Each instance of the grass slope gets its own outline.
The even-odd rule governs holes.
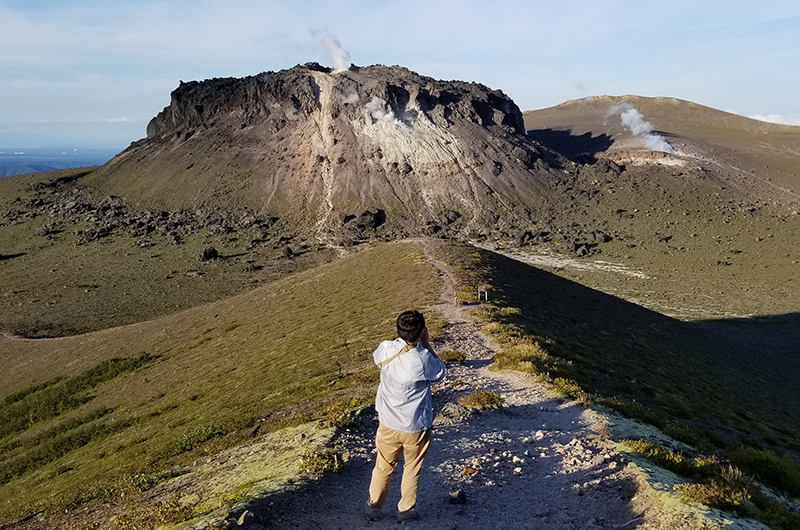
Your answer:
[[[19,407],[15,413],[25,415],[24,407],[37,403],[56,411],[32,418],[0,439],[0,466],[22,470],[0,487],[0,521],[8,521],[38,506],[69,507],[77,501],[105,495],[143,473],[152,477],[203,455],[234,445],[249,437],[257,424],[262,432],[317,416],[326,404],[356,398],[370,399],[377,377],[369,354],[377,342],[392,335],[395,315],[405,309],[424,306],[434,301],[437,279],[434,269],[422,262],[417,243],[390,243],[371,248],[228,299],[145,322],[72,337],[41,340],[15,340],[0,336],[0,386],[4,407]],[[117,359],[144,359],[130,369],[99,378],[93,376],[104,363],[121,363]],[[46,445],[52,440],[62,440],[59,450]],[[19,462],[41,455],[26,467]]]
[[[294,255],[292,259],[284,258],[282,252],[287,245],[281,238],[288,237],[281,226],[273,226],[261,235],[264,239],[254,243],[245,228],[231,233],[199,226],[186,230],[180,244],[171,243],[166,234],[155,230],[147,236],[147,246],[140,246],[141,238],[133,235],[136,225],[117,227],[107,236],[88,242],[82,241],[81,231],[92,230],[96,210],[64,218],[47,207],[55,203],[87,203],[97,207],[106,197],[82,185],[90,168],[75,169],[0,179],[0,304],[0,331],[35,338],[70,335],[147,320],[247,291],[259,285],[331,260],[334,252],[293,240]],[[221,259],[202,262],[198,259],[208,246],[217,249]],[[59,179],[66,182],[58,186],[40,188]],[[31,207],[38,201],[44,202],[45,206]],[[24,210],[25,215],[8,214]],[[129,212],[137,208],[128,204]],[[244,212],[233,212],[237,217]]]
[[[492,252],[461,246],[450,246],[448,260],[466,264],[459,269],[460,281],[470,285],[490,282],[493,301],[501,309],[482,315],[491,323],[486,328],[509,347],[498,358],[505,366],[539,373],[556,382],[566,394],[594,400],[651,423],[689,444],[708,449],[738,450],[741,443],[759,450],[765,448],[797,457],[800,450],[795,437],[800,427],[800,413],[796,407],[800,393],[793,382],[800,371],[800,366],[787,351],[798,352],[789,335],[780,348],[753,350],[754,334],[748,344],[708,328],[714,324],[681,321]]]

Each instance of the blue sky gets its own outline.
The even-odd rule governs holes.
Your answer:
[[[615,0],[514,1],[430,0],[224,0],[0,0],[0,146],[43,146],[122,147],[144,136],[147,122],[169,103],[169,93],[182,81],[250,75],[312,61],[328,64],[321,38],[335,34],[356,65],[399,64],[434,78],[476,81],[507,92],[523,110],[548,107],[570,99],[602,94],[675,97],[748,116],[770,116],[772,120],[800,124],[800,3],[795,0],[654,2]]]

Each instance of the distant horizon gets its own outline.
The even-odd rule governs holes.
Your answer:
[[[122,150],[115,147],[102,148],[48,147],[6,147],[0,146],[0,178],[21,174],[34,173],[79,167],[103,165]]]
[[[63,151],[63,154],[71,154],[68,152],[105,151],[124,150],[128,146],[117,146],[113,145],[103,146],[86,146],[64,145],[4,145],[0,144],[0,155],[29,155],[33,151]]]
[[[196,2],[185,0],[119,0],[115,2],[0,0],[0,144],[64,145],[80,140],[95,145],[125,145],[145,136],[147,122],[170,103],[170,93],[183,80],[238,77],[279,70],[313,61],[340,69],[350,64],[397,64],[434,79],[473,81],[504,92],[523,110],[547,108],[571,99],[603,94],[631,94],[673,97],[748,117],[760,117],[772,122],[800,124],[800,70],[790,66],[800,64],[800,3],[776,0],[754,3],[741,0],[720,4],[676,0],[668,5],[611,0],[599,4],[588,0],[554,4],[513,0],[500,0],[490,5],[476,0],[398,1],[336,0]],[[396,30],[386,31],[389,20],[399,23]]]
[[[38,149],[112,150],[122,151],[132,143],[146,137],[146,124],[144,120],[125,120],[87,121],[36,122],[26,123],[0,123],[0,150]],[[783,115],[745,115],[732,110],[720,109],[700,101],[686,101],[743,117],[769,123],[794,126],[800,126],[800,118],[788,121]],[[625,96],[682,99],[667,95],[655,96],[642,96],[635,94],[628,93],[619,95],[599,94],[567,99],[548,107],[530,108],[520,108],[521,112],[540,110],[560,105],[569,101],[603,97],[621,98]],[[104,137],[111,138],[105,143],[92,135],[94,129],[104,131]],[[17,135],[25,139],[17,141],[10,139]],[[65,136],[54,136],[53,130],[60,132]],[[463,80],[469,82],[481,82],[477,80]],[[189,80],[204,82],[207,79]],[[489,87],[495,89],[503,90],[502,87]],[[45,129],[49,132],[41,132]]]

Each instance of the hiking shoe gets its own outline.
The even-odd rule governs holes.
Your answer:
[[[421,515],[419,511],[415,509],[412,509],[407,511],[398,513],[397,518],[398,522],[403,522],[417,520],[421,518]]]
[[[368,502],[365,506],[364,514],[367,521],[377,521],[381,510],[377,508],[372,506]]]

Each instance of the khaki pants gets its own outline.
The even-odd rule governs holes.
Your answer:
[[[376,440],[377,454],[375,466],[373,470],[369,493],[368,509],[375,514],[379,513],[387,497],[389,491],[391,475],[399,460],[402,450],[404,461],[404,465],[401,486],[401,498],[398,504],[398,511],[402,513],[414,509],[416,505],[417,491],[424,458],[430,445],[431,437],[431,430],[414,433],[405,433],[396,431],[380,425],[377,431]]]

